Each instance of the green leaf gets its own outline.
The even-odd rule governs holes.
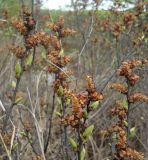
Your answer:
[[[132,127],[130,130],[130,138],[134,139],[133,138],[135,137],[136,133],[135,127]]]
[[[94,102],[90,105],[91,109],[96,109],[98,107],[99,103],[99,101],[95,101],[97,102]]]
[[[125,99],[123,102],[123,107],[126,109],[128,109],[128,103]]]
[[[26,64],[27,66],[31,66],[32,65],[33,57],[32,55],[29,55],[26,60]]]
[[[77,149],[77,144],[74,139],[70,138],[69,137],[69,142],[70,146],[74,149]]]
[[[60,117],[62,116],[61,113],[56,111],[55,114]]]
[[[16,88],[16,82],[14,81],[12,81],[12,85],[11,83],[12,88]]]
[[[64,56],[64,51],[65,50],[61,49],[60,54],[60,56]]]
[[[22,97],[17,97],[15,100],[15,104],[14,102],[15,105],[19,103],[22,99]]]
[[[26,137],[27,136],[25,132],[20,132],[19,134],[22,136]]]
[[[128,123],[129,122],[125,121],[124,122],[125,127],[128,127]]]
[[[84,111],[83,116],[85,119],[88,119],[88,115],[87,111]]]
[[[59,87],[57,91],[58,96],[62,96],[64,94],[64,90],[62,86],[59,86]]]
[[[85,139],[89,138],[90,135],[91,137],[94,127],[94,125],[90,125],[90,126],[86,128],[83,134],[83,136]]]
[[[22,70],[21,66],[19,62],[17,62],[15,66],[15,77],[18,79],[19,78],[22,71]]]
[[[86,152],[85,148],[82,148],[81,152],[80,153],[80,160],[85,160],[85,156]]]
[[[18,143],[17,143],[13,145],[12,148],[14,151],[18,145]]]
[[[66,98],[66,103],[65,101],[66,105],[69,105],[71,101],[70,98]]]

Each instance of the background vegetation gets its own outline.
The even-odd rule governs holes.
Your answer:
[[[114,0],[110,10],[102,10],[98,9],[102,1],[96,0],[71,0],[71,11],[53,10],[42,9],[42,0],[0,0],[0,107],[0,159],[5,160],[26,160],[30,159],[35,160],[85,160],[121,160],[132,159],[137,160],[148,159],[148,112],[147,108],[148,98],[148,69],[147,65],[148,51],[148,1],[140,0],[129,1],[125,0]],[[133,8],[124,9],[126,4],[132,4]]]

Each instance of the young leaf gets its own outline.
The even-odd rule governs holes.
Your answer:
[[[14,81],[13,80],[11,86],[12,84],[12,88],[15,88],[16,86],[16,82]]]
[[[136,133],[135,127],[134,127],[130,129],[130,137],[133,138],[135,137]]]
[[[94,125],[90,125],[90,126],[86,128],[83,134],[83,136],[85,139],[89,138],[90,135],[91,137],[94,127]]]
[[[19,134],[22,136],[26,137],[27,136],[25,132],[20,132]]]
[[[12,148],[14,150],[17,148],[18,144],[19,143],[17,143],[13,145]]]
[[[85,119],[88,119],[88,115],[87,111],[84,111],[83,116]]]
[[[80,160],[84,160],[85,158],[86,151],[84,147],[81,151],[80,156]]]
[[[69,137],[69,142],[70,146],[74,149],[77,149],[77,144],[74,139],[70,138]]]
[[[17,62],[15,66],[15,77],[18,79],[19,78],[22,71],[22,70],[21,66],[19,62]]]
[[[94,102],[90,105],[91,109],[96,109],[98,107],[99,103],[99,101],[95,101],[97,102]]]
[[[26,64],[27,66],[31,66],[33,60],[33,56],[31,55],[29,55],[26,60]]]
[[[64,90],[62,86],[59,86],[59,87],[57,91],[58,96],[62,96],[64,94]]]
[[[60,54],[60,56],[64,56],[64,51],[65,50],[61,49]]]
[[[16,105],[17,104],[22,100],[22,97],[17,97],[14,104]]]
[[[128,127],[128,123],[129,122],[125,121],[124,122],[125,127]]]
[[[61,113],[56,111],[55,114],[60,117],[62,116]]]
[[[126,100],[124,101],[123,102],[123,107],[126,109],[128,109],[128,104]]]

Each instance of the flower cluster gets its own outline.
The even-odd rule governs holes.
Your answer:
[[[69,125],[73,127],[75,127],[79,124],[78,123],[84,124],[83,123],[85,119],[85,114],[87,109],[87,112],[90,112],[92,110],[89,107],[90,104],[95,102],[102,101],[103,99],[103,95],[97,91],[96,90],[95,86],[91,77],[89,76],[87,76],[86,79],[86,92],[82,92],[77,94],[69,90],[66,93],[65,91],[66,96],[70,99],[72,110],[72,114],[70,115],[65,116],[63,120],[61,121],[63,121],[65,125]]]
[[[132,13],[124,13],[123,17],[123,21],[124,23],[127,27],[132,25],[134,22],[136,18],[134,14]]]
[[[25,34],[27,30],[27,29],[23,23],[24,22],[18,22],[17,20],[13,20],[11,23],[14,28],[22,34]]]
[[[28,40],[28,38],[32,36],[32,33],[36,23],[32,16],[32,13],[28,11],[28,10],[24,5],[23,7],[23,13],[22,18],[23,16],[23,21],[21,21],[13,20],[11,23],[13,28],[14,28],[23,35],[24,39],[24,43],[25,42],[24,44],[26,49],[27,50],[32,48],[28,46],[30,46]],[[21,59],[25,57],[26,56],[25,49],[21,48],[23,47],[15,46],[17,47],[12,47],[10,50],[13,52],[16,57]],[[34,47],[33,44],[32,47]]]
[[[25,35],[27,36],[30,31],[33,30],[34,27],[36,23],[32,16],[32,14],[24,5],[23,8],[23,22],[17,21],[18,20],[13,20],[11,23],[13,27],[17,30],[23,35],[25,36]]]
[[[134,86],[139,79],[139,76],[133,73],[133,70],[134,68],[143,64],[143,61],[137,60],[132,60],[128,62],[123,62],[121,66],[118,70],[118,74],[121,76],[124,76],[129,82],[131,86]]]
[[[118,117],[118,121],[115,126],[114,124],[110,130],[110,133],[115,133],[117,136],[117,141],[115,146],[116,148],[115,158],[119,160],[123,160],[127,158],[130,158],[134,160],[143,160],[143,158],[144,158],[142,153],[137,152],[137,151],[132,149],[129,147],[128,147],[126,135],[126,127],[125,123],[127,120],[127,109],[126,109],[123,107],[121,102],[117,101],[115,104],[115,106],[112,110],[111,108],[111,113],[113,116],[117,116]]]
[[[128,91],[127,87],[126,87],[122,84],[118,83],[114,83],[109,86],[111,90],[112,89],[113,89],[121,93],[126,94]]]
[[[14,54],[17,58],[21,58],[20,59],[24,57],[24,53],[25,53],[23,48],[18,46],[17,47],[13,47],[9,49],[14,53]]]
[[[122,31],[122,24],[121,24],[118,22],[117,22],[113,25],[112,29],[112,33],[115,38],[119,38]]]
[[[84,112],[83,107],[84,109],[87,103],[87,97],[86,95],[81,93],[82,94],[76,94],[71,92],[67,92],[67,95],[70,100],[71,104],[70,102],[72,108],[72,112],[71,115],[69,115],[65,116],[63,120],[62,120],[65,125],[70,125],[72,127],[76,127],[82,118],[83,118]]]
[[[63,38],[67,36],[76,34],[76,31],[72,30],[74,29],[64,28],[64,18],[61,16],[57,22],[58,23],[49,23],[48,26],[51,30],[58,33],[59,35],[58,34],[59,38]]]
[[[103,96],[102,93],[97,92],[95,86],[91,77],[89,76],[87,76],[86,79],[87,83],[86,86],[86,90],[88,93],[88,97],[90,101],[98,101],[103,100]]]
[[[131,94],[129,88],[130,90],[130,86],[134,86],[139,79],[139,76],[134,73],[133,70],[134,68],[142,65],[147,64],[147,60],[139,61],[141,60],[130,60],[132,61],[124,62],[123,62],[121,66],[118,70],[118,75],[125,77],[127,87],[122,84],[118,83],[114,83],[110,85],[110,88],[115,90],[125,95],[126,97],[127,107],[123,107],[123,103],[122,103],[119,101],[116,102],[114,106],[115,107],[111,109],[111,114],[118,117],[118,122],[109,129],[109,133],[113,133],[117,135],[116,140],[117,140],[116,144],[115,148],[116,147],[115,159],[122,160],[129,158],[135,160],[142,160],[144,159],[143,154],[140,153],[135,150],[134,150],[129,147],[128,146],[127,140],[129,132],[129,128],[128,124],[129,120],[128,118],[129,113],[129,109],[132,103],[141,101],[148,102],[148,97],[140,93],[135,93]]]
[[[129,102],[132,103],[141,101],[144,102],[148,102],[148,96],[144,95],[140,93],[134,93],[134,94],[129,96]]]

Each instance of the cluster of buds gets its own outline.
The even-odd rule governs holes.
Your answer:
[[[26,40],[26,43],[27,47],[31,49],[32,48],[40,44],[41,45],[42,45],[46,48],[48,48],[50,44],[51,40],[52,36],[51,38],[48,34],[47,36],[44,32],[37,32],[37,33],[33,35],[29,35]]]
[[[130,158],[134,160],[143,160],[143,154],[140,153],[135,150],[132,149],[128,147],[126,135],[126,127],[125,123],[127,120],[127,109],[126,109],[123,107],[121,102],[117,101],[114,108],[112,110],[111,108],[111,113],[113,116],[117,116],[118,117],[118,121],[116,125],[113,125],[111,129],[110,128],[110,133],[115,133],[117,136],[117,141],[115,146],[116,148],[115,159],[119,160],[123,160],[127,158]]]
[[[86,92],[84,92],[77,94],[70,91],[68,91],[65,93],[70,100],[72,109],[72,114],[70,115],[65,116],[63,120],[64,124],[69,125],[73,127],[77,127],[78,123],[80,124],[82,121],[82,125],[85,119],[85,113],[87,109],[87,113],[88,112],[92,110],[88,109],[89,105],[96,102],[104,100],[103,99],[103,95],[101,93],[97,92],[95,86],[91,77],[89,76],[88,75],[86,79],[87,81],[86,88]]]
[[[10,49],[14,54],[16,57],[21,59],[26,57],[26,51],[29,49],[31,49],[30,44],[31,43],[34,48],[33,42],[35,41],[32,42],[31,39],[28,43],[28,39],[32,36],[33,32],[32,34],[34,27],[35,29],[35,24],[36,24],[34,19],[33,18],[32,13],[29,11],[28,10],[24,5],[22,9],[23,11],[23,16],[22,14],[23,20],[24,21],[21,21],[13,20],[11,23],[13,27],[14,28],[23,35],[24,39],[24,46],[26,49],[21,48],[23,47],[18,47],[20,46],[10,48]]]
[[[25,53],[24,49],[22,47],[16,46],[18,47],[14,47],[10,48],[10,49],[14,54],[17,58],[21,58],[20,59],[24,57],[24,53]]]
[[[57,22],[58,23],[49,23],[48,26],[51,30],[58,33],[59,38],[63,38],[70,35],[75,35],[76,33],[77,32],[72,29],[66,28],[64,28],[64,18],[61,16]]]
[[[76,94],[69,91],[66,93],[68,98],[69,98],[71,103],[70,103],[72,108],[72,112],[71,115],[68,115],[63,118],[62,122],[66,125],[68,125],[74,128],[77,127],[77,126],[82,118],[83,118],[84,112],[84,110],[83,110],[87,104],[88,100],[86,95],[82,93],[80,94]]]
[[[27,29],[23,23],[24,22],[18,22],[17,20],[13,20],[11,23],[13,27],[14,28],[19,32],[22,34],[25,34],[27,30]]]
[[[24,24],[27,29],[27,31],[32,31],[30,30],[34,29],[36,23],[34,19],[33,18],[32,13],[28,11],[28,10],[24,5],[23,10],[23,12]]]
[[[109,21],[110,20],[103,20],[101,23],[102,28],[103,26],[103,31],[108,31],[109,29],[109,24],[110,26]]]
[[[134,86],[139,79],[139,76],[133,73],[133,70],[134,68],[143,64],[143,62],[139,60],[132,60],[128,62],[123,62],[121,66],[118,70],[118,74],[121,76],[124,76],[129,82],[131,86]]]
[[[128,92],[128,88],[123,85],[123,84],[118,83],[114,83],[109,86],[111,90],[112,89],[113,89],[121,93],[126,94]]]
[[[112,33],[113,35],[116,39],[119,38],[122,31],[122,24],[121,24],[118,22],[117,22],[113,25],[112,29]]]
[[[123,20],[124,24],[128,27],[132,25],[135,21],[136,20],[136,16],[132,13],[125,13],[123,16]]]
[[[130,103],[138,102],[142,101],[143,102],[148,102],[148,96],[144,95],[140,93],[134,93],[134,94],[129,96],[129,98],[128,98]]]
[[[103,96],[102,93],[97,92],[97,91],[93,82],[93,79],[89,76],[87,76],[86,79],[87,83],[86,86],[86,90],[88,93],[88,97],[90,101],[99,101],[103,100]]]
[[[128,147],[127,139],[128,125],[128,116],[130,104],[132,103],[141,101],[148,102],[148,97],[140,93],[134,93],[133,95],[129,94],[129,88],[130,86],[134,86],[139,79],[139,76],[133,73],[133,69],[136,67],[146,64],[147,64],[147,60],[139,61],[141,60],[130,60],[132,61],[124,62],[123,62],[121,66],[118,70],[118,74],[121,76],[123,76],[126,78],[128,87],[126,87],[123,85],[119,83],[115,83],[110,85],[110,89],[114,89],[119,92],[126,95],[127,102],[128,106],[127,108],[123,107],[123,104],[119,101],[118,100],[115,104],[115,106],[112,110],[111,108],[111,113],[113,116],[117,116],[118,120],[118,122],[112,127],[109,130],[110,133],[115,133],[117,136],[116,140],[117,140],[116,144],[115,148],[116,147],[115,159],[119,160],[123,160],[129,158],[135,160],[142,160],[144,159],[143,154],[140,153]]]
[[[69,56],[65,55],[61,45],[61,39],[67,36],[71,36],[70,29],[66,29],[68,32],[63,36],[61,36],[64,31],[65,31],[64,26],[64,21],[63,17],[60,17],[58,21],[55,23],[50,23],[48,27],[54,32],[55,32],[56,36],[50,36],[48,42],[50,43],[50,47],[45,47],[47,51],[47,62],[49,59],[49,63],[46,67],[46,70],[50,73],[54,73],[55,75],[55,80],[53,84],[54,90],[57,95],[61,97],[63,97],[65,91],[69,89],[69,81],[66,79],[73,73],[70,71],[65,69],[65,68],[70,61],[71,60]],[[42,38],[42,40],[40,41],[42,41],[46,38]]]
[[[14,28],[19,31],[22,35],[27,36],[30,31],[32,31],[35,26],[36,23],[32,16],[32,13],[28,11],[28,10],[24,5],[23,8],[23,22],[20,22],[16,20],[13,20],[11,23]]]

